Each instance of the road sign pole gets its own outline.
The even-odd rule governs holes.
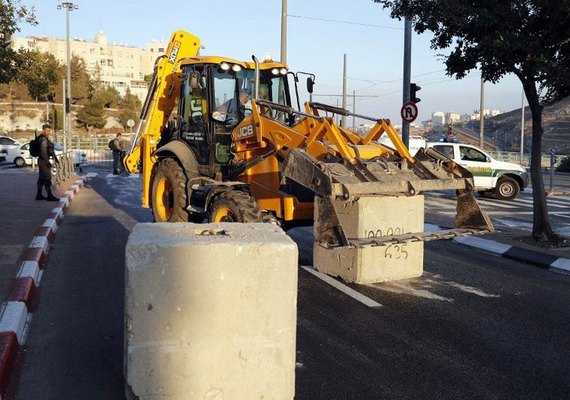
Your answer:
[[[403,104],[410,102],[410,92],[411,70],[411,47],[412,21],[410,17],[405,17],[404,42],[403,83]],[[409,148],[409,123],[404,120],[402,122],[402,139],[405,145]]]

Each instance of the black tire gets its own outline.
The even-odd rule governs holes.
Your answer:
[[[151,192],[151,200],[153,216],[156,222],[188,222],[189,216],[186,209],[187,205],[186,184],[187,178],[180,164],[174,158],[164,158],[159,161],[155,167]]]
[[[520,192],[520,188],[518,183],[515,179],[506,176],[499,179],[496,186],[495,191],[495,195],[497,199],[502,200],[508,201],[513,200],[518,196]]]
[[[16,167],[21,168],[25,166],[25,160],[23,158],[19,157],[18,156],[15,160],[14,158],[14,163]]]
[[[227,190],[215,196],[210,203],[208,207],[208,222],[237,222],[242,223],[263,222],[263,217],[255,200],[249,193],[241,190]]]

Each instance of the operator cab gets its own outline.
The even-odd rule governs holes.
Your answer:
[[[252,113],[252,98],[254,94],[255,70],[251,64],[213,57],[217,62],[206,62],[205,57],[201,59],[193,58],[182,66],[183,76],[181,85],[177,122],[179,139],[185,142],[192,149],[200,166],[211,169],[207,175],[214,176],[214,174],[227,168],[232,159],[232,131],[244,118]],[[260,70],[259,85],[259,99],[283,105],[290,105],[289,87],[286,78],[287,69],[265,66]],[[275,119],[284,124],[288,124],[291,116],[266,108],[260,108],[260,115]]]

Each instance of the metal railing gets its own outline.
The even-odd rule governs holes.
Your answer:
[[[486,151],[487,153],[497,160],[502,161],[514,163],[521,165],[525,167],[530,167],[530,154],[524,154],[521,162],[520,152],[518,152]],[[541,167],[546,168],[551,168],[551,153],[543,153],[541,159]],[[555,155],[557,161],[554,165],[554,167],[558,166],[560,162],[564,159],[568,157],[567,155]]]

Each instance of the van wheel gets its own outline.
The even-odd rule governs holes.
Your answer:
[[[170,158],[166,158],[161,160],[157,163],[153,179],[151,196],[153,217],[156,222],[188,222],[188,213],[186,210],[187,201],[186,190],[186,177],[181,166],[175,159]]]
[[[241,190],[230,190],[222,192],[218,195],[210,202],[208,214],[209,222],[238,222],[242,223],[257,222],[263,222],[263,218],[256,201],[249,193]]]
[[[512,178],[508,177],[503,177],[498,180],[497,185],[495,189],[495,194],[498,200],[506,200],[508,201],[513,200],[517,197],[520,192],[520,188],[516,180]]]
[[[25,165],[25,160],[23,158],[19,157],[14,160],[14,162],[15,166],[19,168],[24,167]]]

